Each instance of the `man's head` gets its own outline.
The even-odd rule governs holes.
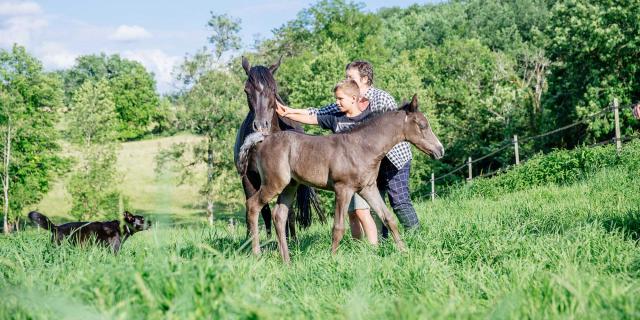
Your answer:
[[[353,80],[343,80],[337,84],[334,88],[334,95],[336,99],[336,103],[338,106],[341,112],[351,113],[359,111],[358,103],[360,95],[360,91],[357,83]]]
[[[365,61],[353,61],[346,66],[346,80],[353,80],[357,83],[360,88],[362,94],[366,93],[366,90],[373,85],[374,78],[373,67],[369,62]]]

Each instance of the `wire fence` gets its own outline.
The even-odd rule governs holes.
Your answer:
[[[567,130],[582,124],[586,124],[589,121],[597,117],[613,111],[615,126],[615,137],[587,146],[588,147],[593,147],[605,145],[611,143],[617,143],[617,152],[619,153],[623,143],[639,137],[635,135],[622,137],[620,131],[619,110],[630,108],[635,112],[639,109],[638,104],[630,104],[623,107],[620,107],[616,98],[610,105],[584,117],[580,120],[565,126],[548,131],[540,134],[519,139],[515,134],[512,140],[505,141],[499,144],[496,149],[476,159],[469,158],[465,163],[442,175],[436,178],[432,172],[431,179],[431,191],[430,195],[433,201],[437,195],[435,188],[435,182],[442,180],[455,174],[467,167],[468,170],[467,181],[471,181],[474,177],[472,167],[473,164],[492,157],[508,148],[514,147],[515,164],[477,175],[475,177],[489,177],[508,170],[520,164],[519,145],[521,143],[543,138],[553,134]]]

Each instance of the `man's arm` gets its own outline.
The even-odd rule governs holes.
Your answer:
[[[323,115],[335,115],[340,113],[341,112],[338,107],[335,103],[328,105],[321,108],[310,108],[306,109],[308,112],[308,114]]]

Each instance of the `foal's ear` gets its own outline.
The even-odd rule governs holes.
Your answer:
[[[411,102],[409,103],[404,103],[402,108],[400,108],[408,113],[418,112],[418,105],[417,94],[414,94],[414,95]]]
[[[276,74],[275,73],[279,67],[281,63],[282,59],[282,55],[281,55],[276,63],[270,66],[269,69],[272,74]]]
[[[413,94],[415,95],[412,98],[412,99],[411,103],[410,103],[408,108],[409,112],[417,112],[418,110],[418,101],[417,94]]]
[[[243,56],[242,57],[242,66],[245,71],[246,74],[249,75],[250,67],[251,67],[249,62],[247,58]]]

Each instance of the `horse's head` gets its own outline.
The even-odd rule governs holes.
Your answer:
[[[423,113],[418,111],[418,104],[417,95],[414,95],[411,102],[404,105],[401,109],[406,112],[404,127],[404,133],[406,140],[412,143],[419,149],[427,154],[431,154],[434,158],[439,159],[444,156],[444,149],[441,143],[437,137],[433,132],[429,122]]]
[[[244,88],[250,110],[254,112],[253,130],[268,134],[271,130],[272,121],[276,115],[275,110],[277,95],[277,85],[273,75],[280,65],[281,58],[273,65],[269,67],[261,66],[255,66],[251,67],[247,58],[242,57],[242,65],[248,77]]]

